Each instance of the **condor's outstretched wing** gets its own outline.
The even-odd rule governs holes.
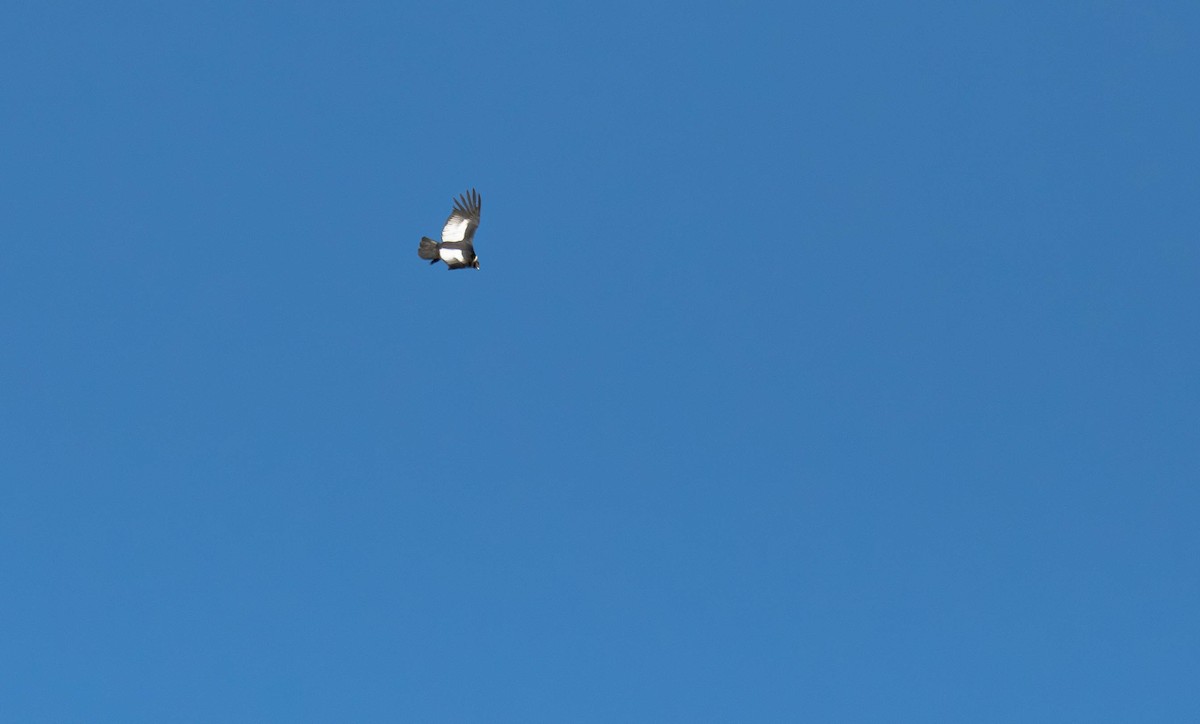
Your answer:
[[[473,188],[454,201],[454,208],[442,229],[442,242],[470,242],[480,222],[481,202],[480,195]]]

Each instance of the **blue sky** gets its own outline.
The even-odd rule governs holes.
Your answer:
[[[0,10],[0,331],[0,619],[0,711],[8,721],[1182,721],[1200,718],[1200,536],[1199,310],[1200,12],[1193,3],[354,3],[20,3]],[[416,258],[417,239],[438,232],[454,196],[472,186],[483,194],[479,271],[447,273]]]

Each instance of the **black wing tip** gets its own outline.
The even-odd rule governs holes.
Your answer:
[[[478,214],[481,210],[481,196],[473,186],[471,189],[459,195],[459,197],[454,199],[454,208],[465,213],[471,213]]]

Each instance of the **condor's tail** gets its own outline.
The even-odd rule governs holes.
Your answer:
[[[419,245],[418,252],[419,257],[427,260],[431,260],[431,263],[437,263],[440,259],[439,246],[437,242],[427,237],[422,237]]]

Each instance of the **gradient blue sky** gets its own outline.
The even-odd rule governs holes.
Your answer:
[[[546,721],[1183,721],[1200,719],[1200,325],[1200,93],[1200,6],[1190,2],[860,3],[68,3],[8,2],[0,12],[0,376],[0,714],[6,721]],[[474,185],[484,196],[479,272],[445,272],[416,258],[417,239],[438,232],[455,195]]]

